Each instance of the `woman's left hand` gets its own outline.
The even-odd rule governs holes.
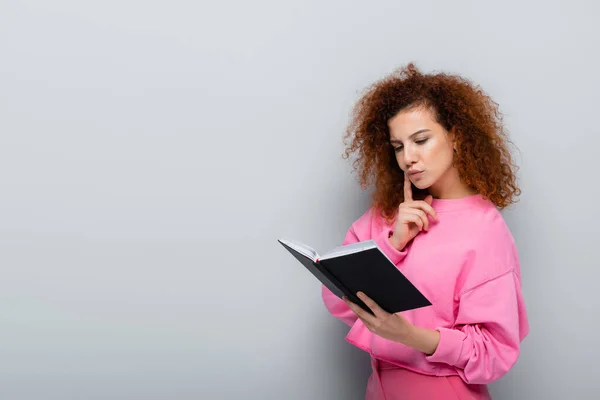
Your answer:
[[[400,313],[390,314],[384,310],[364,293],[358,291],[357,296],[373,311],[374,315],[370,314],[355,303],[350,302],[346,296],[344,300],[348,306],[357,316],[371,332],[383,338],[397,342],[404,343],[410,335],[414,326],[404,317]]]

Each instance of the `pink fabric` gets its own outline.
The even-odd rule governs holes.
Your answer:
[[[323,302],[330,313],[351,327],[345,340],[377,358],[407,370],[430,376],[458,377],[466,384],[486,384],[497,380],[506,374],[518,359],[521,342],[530,330],[521,288],[520,264],[514,240],[500,213],[490,201],[476,195],[460,199],[444,200],[434,199],[432,205],[438,214],[439,222],[431,219],[429,232],[422,231],[402,252],[391,247],[388,237],[393,228],[393,223],[387,223],[371,208],[352,224],[343,242],[345,244],[373,239],[398,268],[416,285],[433,304],[429,307],[402,312],[408,320],[419,327],[438,330],[441,338],[437,350],[429,356],[402,344],[384,339],[371,333],[345,304],[345,303],[322,285]]]
[[[432,376],[418,373],[387,363],[372,359],[372,367],[373,371],[368,382],[365,396],[365,400],[487,400],[492,400],[486,385],[468,385],[458,376]]]

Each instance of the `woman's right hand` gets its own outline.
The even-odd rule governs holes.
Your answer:
[[[404,175],[404,202],[400,204],[398,214],[393,233],[389,239],[391,244],[400,251],[420,232],[423,230],[427,231],[429,228],[429,215],[436,221],[439,217],[431,205],[433,196],[429,195],[423,200],[413,200],[411,182],[406,172]]]

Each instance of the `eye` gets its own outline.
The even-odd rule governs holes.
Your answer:
[[[421,145],[427,142],[428,138],[423,138],[425,139],[419,139],[414,142],[418,144]]]
[[[403,147],[402,145],[397,145],[399,146],[394,147],[394,151],[397,152],[401,151]]]

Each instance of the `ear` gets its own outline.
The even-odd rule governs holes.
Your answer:
[[[457,136],[458,138],[457,132],[455,127],[452,127],[448,133],[448,138],[452,144],[453,150],[456,153],[458,150],[458,145]]]

